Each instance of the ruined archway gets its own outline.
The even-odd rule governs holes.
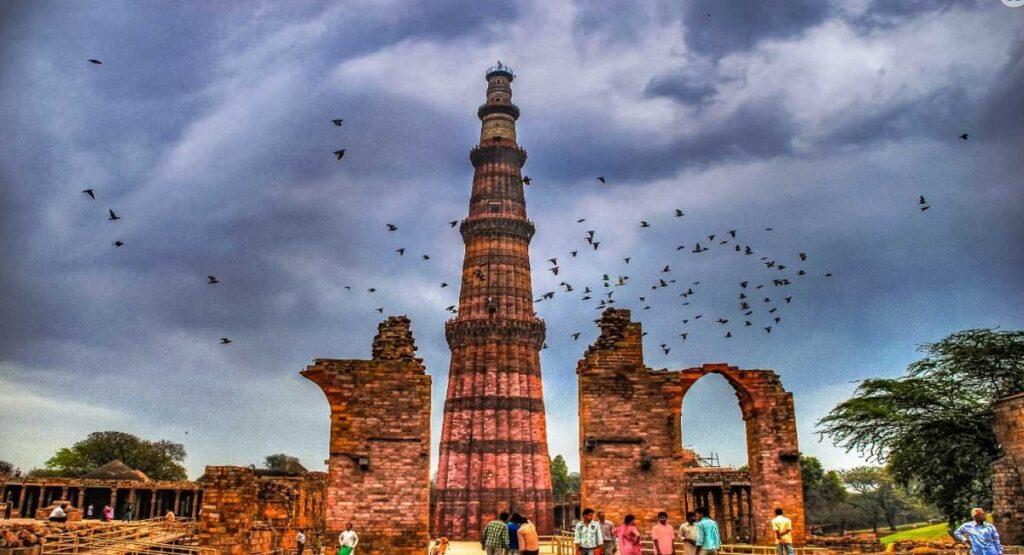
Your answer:
[[[600,319],[601,334],[578,364],[580,436],[581,504],[602,508],[611,519],[620,521],[625,514],[632,512],[643,525],[655,522],[657,511],[668,511],[672,523],[682,522],[686,509],[696,504],[686,469],[693,466],[693,455],[682,448],[680,419],[684,395],[697,380],[710,373],[719,373],[735,388],[746,428],[749,475],[749,498],[745,500],[751,524],[750,540],[757,543],[771,543],[770,521],[774,507],[781,507],[793,519],[796,541],[801,542],[804,536],[804,516],[793,396],[785,391],[776,373],[766,370],[743,370],[723,364],[710,364],[678,371],[654,370],[644,366],[640,324],[630,321],[630,311],[610,309]]]

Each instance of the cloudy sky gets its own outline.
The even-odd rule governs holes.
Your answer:
[[[465,217],[472,177],[468,154],[478,138],[485,68],[500,59],[515,68],[520,142],[529,152],[528,210],[538,229],[532,245],[535,293],[558,291],[536,309],[547,322],[549,348],[542,352],[551,451],[577,466],[575,364],[596,334],[597,305],[580,299],[583,286],[602,291],[601,273],[631,276],[613,297],[645,325],[647,365],[675,370],[713,361],[775,370],[795,396],[802,450],[836,469],[860,463],[815,435],[814,424],[867,377],[897,375],[919,355],[916,346],[968,327],[1024,328],[1024,155],[1024,8],[1007,8],[999,0],[579,2],[384,1],[343,2],[4,2],[0,27],[0,457],[28,470],[93,430],[118,430],[185,443],[192,478],[207,464],[258,464],[270,452],[294,453],[310,468],[322,468],[329,437],[328,407],[318,387],[297,375],[314,358],[367,358],[381,314],[408,314],[434,385],[434,439],[438,437],[450,355],[442,332],[446,306],[456,304],[458,279],[464,244],[447,222]],[[700,380],[684,401],[684,443],[733,465],[745,464],[743,427],[733,393],[719,376]],[[752,317],[738,309],[739,281],[766,286],[751,293]],[[602,245],[594,252],[582,239],[591,228]],[[544,271],[551,256],[562,262],[558,277]],[[762,255],[788,267],[783,271],[762,265]],[[734,243],[752,247],[751,257],[734,252]],[[652,291],[659,278],[678,280]],[[697,240],[710,251],[690,253]],[[341,163],[330,153],[347,148]]]

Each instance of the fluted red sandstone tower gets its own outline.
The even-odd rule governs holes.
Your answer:
[[[468,215],[459,229],[466,244],[458,316],[446,323],[446,337],[452,353],[440,448],[433,532],[460,539],[477,539],[484,524],[503,510],[518,511],[528,516],[543,534],[553,529],[553,508],[539,352],[545,339],[545,323],[534,314],[528,245],[534,233],[534,225],[527,219],[521,170],[527,155],[517,144],[515,123],[520,111],[511,101],[512,70],[500,64],[487,70],[487,99],[477,112],[482,124],[480,143],[469,155],[475,171]]]

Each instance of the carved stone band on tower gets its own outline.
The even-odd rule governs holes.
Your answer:
[[[433,534],[458,539],[477,539],[483,526],[503,510],[520,512],[535,522],[542,535],[553,530],[553,504],[539,353],[545,338],[545,325],[534,313],[528,248],[535,228],[527,218],[521,170],[528,155],[516,142],[516,122],[521,112],[512,102],[511,83],[515,76],[510,68],[500,64],[486,71],[486,101],[476,112],[482,123],[480,144],[471,151],[470,160],[475,169],[468,216],[459,227],[465,244],[458,317],[446,323],[446,338],[452,352],[442,431],[433,520]]]

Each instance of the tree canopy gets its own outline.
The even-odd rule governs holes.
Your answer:
[[[188,475],[182,464],[187,456],[183,445],[164,440],[156,441],[149,441],[124,432],[105,431],[92,433],[85,439],[77,442],[69,448],[60,448],[45,464],[45,472],[60,476],[75,477],[83,475],[115,459],[119,459],[129,467],[141,471],[153,480],[186,480]]]
[[[265,456],[264,465],[266,469],[277,471],[285,471],[289,470],[297,465],[301,466],[299,458],[282,453],[280,453]]]
[[[567,495],[577,493],[580,487],[580,477],[578,473],[569,473],[567,465],[563,456],[559,454],[552,459],[550,465],[551,471],[553,496],[557,499],[563,499]]]
[[[989,506],[991,502],[990,464],[1000,455],[992,428],[994,420],[993,404],[998,399],[1024,390],[1024,331],[998,331],[987,328],[956,332],[936,343],[921,345],[918,350],[926,354],[924,358],[909,365],[903,377],[864,380],[858,387],[854,397],[838,405],[818,423],[819,433],[830,436],[838,445],[885,464],[894,479],[904,486],[913,485],[916,493],[943,512],[950,524],[964,517],[971,506]]]
[[[820,524],[831,509],[846,499],[848,493],[844,487],[841,475],[835,470],[825,471],[819,460],[814,457],[801,455],[800,460],[805,509],[808,521],[812,524]]]
[[[4,460],[0,460],[0,477],[4,477],[8,476],[12,474],[14,470],[14,466],[10,463]]]

